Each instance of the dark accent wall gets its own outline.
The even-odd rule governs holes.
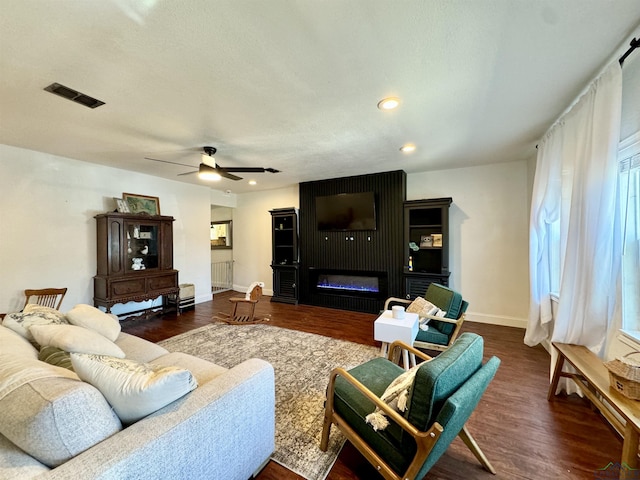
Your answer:
[[[406,198],[406,172],[400,170],[389,172],[301,183],[299,188],[300,208],[300,303],[364,312],[376,313],[382,308],[384,301],[377,299],[314,293],[309,284],[310,279],[309,268],[358,271],[378,271],[387,272],[387,296],[399,295],[402,291],[403,243],[403,203]],[[353,231],[339,232],[318,230],[315,211],[315,197],[345,193],[359,193],[362,192],[375,192],[377,229],[373,231]]]

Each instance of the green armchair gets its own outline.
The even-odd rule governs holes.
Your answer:
[[[464,315],[469,304],[462,298],[461,294],[442,285],[431,282],[423,298],[447,313],[444,317],[437,317],[429,316],[428,330],[419,330],[413,345],[417,348],[440,351],[446,350],[456,339],[460,331],[465,318]],[[412,300],[391,297],[386,300],[384,307],[386,311],[394,304],[410,304]]]
[[[420,351],[400,342],[394,342],[389,351],[390,358],[396,348],[404,348],[426,361],[418,365],[413,372],[406,372],[395,363],[385,358],[376,358],[348,371],[338,367],[332,371],[328,388],[323,429],[320,447],[324,452],[327,448],[331,427],[334,423],[347,438],[380,473],[384,478],[389,480],[420,479],[430,470],[456,436],[460,436],[486,470],[496,474],[495,470],[468,431],[465,424],[497,371],[500,360],[494,356],[483,365],[483,338],[473,333],[464,333],[450,348],[433,359]],[[389,385],[403,374],[414,374],[410,388],[406,411],[400,412],[380,399]],[[367,421],[367,416],[376,411],[382,413],[389,421],[387,428],[375,430]]]

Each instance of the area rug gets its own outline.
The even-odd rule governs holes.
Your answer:
[[[338,429],[332,428],[328,451],[323,453],[319,448],[323,419],[325,394],[331,370],[338,366],[350,369],[378,355],[379,348],[335,339],[323,336],[261,324],[245,325],[234,325],[212,324],[168,339],[158,343],[168,350],[185,352],[208,360],[225,367],[230,368],[249,358],[260,358],[272,363],[275,373],[276,413],[276,449],[271,459],[309,480],[323,480],[333,465],[345,441]]]

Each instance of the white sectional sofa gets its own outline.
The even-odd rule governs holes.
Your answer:
[[[194,390],[151,414],[129,425],[123,423],[100,391],[67,369],[38,360],[38,350],[24,337],[0,325],[0,479],[162,479],[193,479],[246,480],[262,468],[274,450],[275,408],[274,373],[270,363],[257,359],[251,359],[229,369],[183,353],[170,353],[160,346],[120,332],[114,342],[124,353],[127,359],[154,365],[178,367],[189,370],[199,385]]]

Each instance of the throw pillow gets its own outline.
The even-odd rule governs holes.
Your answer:
[[[125,358],[125,353],[114,343],[110,341],[98,333],[88,329],[72,325],[33,325],[28,329],[38,344],[42,346],[53,346],[69,352],[84,353],[89,353],[101,355],[108,355],[121,358]]]
[[[424,363],[422,363],[413,367],[393,380],[386,389],[380,399],[397,412],[401,413],[405,412],[408,406],[408,401],[417,371]],[[365,417],[366,423],[370,424],[375,431],[384,430],[388,427],[389,422],[384,413],[381,409],[377,408],[373,412]]]
[[[41,305],[37,304],[28,304],[23,308],[22,313],[26,313],[41,312],[48,313],[54,315],[58,317],[63,321],[65,320],[65,315],[60,311],[54,308]]]
[[[72,353],[71,357],[73,366],[78,375],[82,380],[95,386],[105,397],[123,423],[130,424],[158,410],[185,395],[197,387],[197,382],[189,370],[176,367],[169,367],[135,362],[127,359],[120,359],[107,356]]]
[[[7,314],[3,320],[2,325],[16,332],[31,342],[35,339],[28,329],[33,325],[69,325],[63,313],[49,307],[35,306],[27,305],[23,312],[11,313]]]
[[[409,313],[417,313],[419,317],[436,316],[443,316],[447,313],[440,310],[437,306],[432,303],[421,297],[417,297],[407,308],[406,311]]]
[[[47,363],[52,365],[68,369],[73,371],[73,367],[71,361],[69,353],[59,348],[51,346],[43,346],[40,350],[38,357],[39,360]]]
[[[93,330],[102,335],[111,341],[115,341],[120,333],[121,329],[120,323],[117,319],[93,306],[85,304],[78,304],[65,314],[69,323],[78,326]]]

